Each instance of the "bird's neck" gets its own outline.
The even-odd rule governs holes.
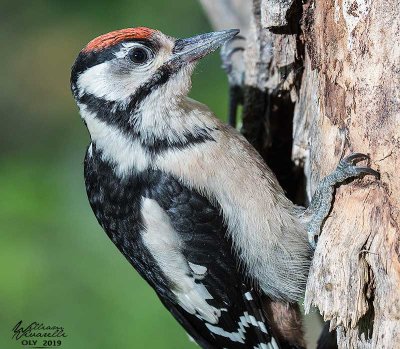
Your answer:
[[[106,109],[101,108],[97,110],[108,110],[108,114],[94,111],[90,103],[80,104],[81,114],[87,126],[96,150],[102,153],[102,158],[115,166],[115,170],[119,175],[123,176],[134,171],[139,172],[147,169],[152,166],[156,158],[166,152],[177,148],[181,149],[197,143],[213,139],[212,134],[216,127],[212,114],[207,107],[186,97],[172,98],[166,101],[160,90],[160,94],[156,92],[149,97],[136,110],[130,110],[128,103],[121,103],[106,106]]]

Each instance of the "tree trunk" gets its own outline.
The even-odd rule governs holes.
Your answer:
[[[400,221],[400,180],[395,171],[400,169],[400,5],[398,0],[378,1],[364,0],[309,1],[304,4],[296,0],[260,0],[246,1],[224,0],[201,0],[217,28],[238,27],[244,30],[247,40],[244,58],[246,70],[243,133],[260,152],[273,170],[290,197],[300,204],[308,201],[321,178],[333,171],[341,157],[352,152],[361,152],[371,155],[371,166],[381,172],[381,181],[366,177],[337,188],[333,208],[323,227],[310,272],[305,298],[306,312],[313,305],[317,307],[325,319],[330,321],[332,329],[337,328],[338,348],[400,348],[400,249],[399,245]]]

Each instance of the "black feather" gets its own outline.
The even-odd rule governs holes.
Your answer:
[[[87,155],[85,162],[85,179],[88,197],[93,210],[101,226],[126,258],[154,289],[163,303],[186,330],[203,348],[226,348],[239,349],[259,347],[261,343],[267,344],[271,341],[272,331],[265,319],[262,309],[261,295],[253,289],[241,272],[236,258],[232,251],[232,244],[227,233],[227,228],[220,213],[220,207],[214,206],[206,197],[182,184],[179,180],[158,170],[148,170],[122,178],[115,175],[112,166],[102,160],[100,153],[93,144],[91,156]],[[252,317],[256,324],[247,324],[242,342],[235,341],[210,331],[205,320],[189,313],[179,306],[171,289],[172,285],[142,241],[141,232],[143,225],[140,210],[143,197],[155,200],[168,216],[182,243],[180,249],[186,260],[207,268],[207,272],[202,279],[197,281],[205,286],[213,298],[207,301],[217,309],[223,309],[218,324],[213,324],[226,332],[239,332],[240,324],[247,315]],[[246,293],[251,295],[252,301],[246,297]],[[262,328],[261,323],[265,326],[266,332]]]

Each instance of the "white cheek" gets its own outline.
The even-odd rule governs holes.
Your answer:
[[[137,71],[133,70],[130,72],[126,72],[118,74],[112,70],[111,63],[105,62],[90,68],[80,75],[77,82],[78,87],[82,95],[85,93],[94,95],[99,98],[102,98],[108,101],[124,101],[136,91],[138,87],[144,83],[153,72],[147,71]]]
[[[139,45],[132,43],[125,43],[120,50],[114,53],[115,59],[110,61],[99,64],[88,69],[79,76],[77,83],[81,96],[86,93],[94,95],[96,97],[104,99],[108,101],[124,101],[136,92],[140,86],[147,82],[160,66],[170,59],[172,46],[168,45],[160,50],[151,62],[142,66],[128,67],[124,70],[121,66],[121,71],[118,71],[117,60],[123,60],[132,48]]]

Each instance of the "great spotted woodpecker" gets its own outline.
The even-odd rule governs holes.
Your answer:
[[[129,262],[154,289],[162,302],[196,342],[204,348],[256,348],[260,349],[299,348],[304,346],[300,322],[291,306],[303,296],[315,237],[329,209],[334,185],[348,178],[367,173],[377,175],[371,168],[352,165],[354,161],[367,158],[361,154],[355,154],[341,161],[336,171],[324,179],[309,209],[298,207],[286,198],[275,177],[252,146],[234,129],[218,120],[206,106],[187,97],[191,84],[191,75],[197,61],[235,36],[239,31],[229,30],[205,34],[186,39],[175,39],[155,30],[142,27],[119,30],[97,37],[80,52],[72,69],[71,80],[72,91],[91,137],[85,160],[85,180],[88,198],[98,222]]]

